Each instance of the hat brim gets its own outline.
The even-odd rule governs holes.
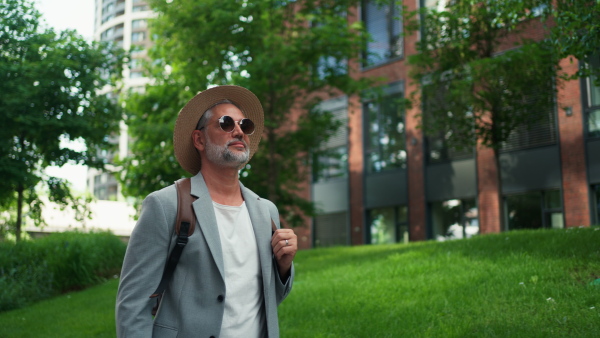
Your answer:
[[[250,144],[249,161],[258,148],[262,136],[264,124],[264,115],[262,105],[256,96],[247,89],[242,87],[229,85],[224,85],[211,88],[201,92],[196,95],[181,109],[175,124],[173,140],[175,155],[181,167],[192,175],[196,175],[201,169],[201,159],[193,143],[192,137],[192,133],[196,128],[198,122],[202,115],[210,108],[219,101],[226,100],[230,101],[240,108],[245,117],[251,119],[255,125],[255,130],[253,134],[249,136]]]

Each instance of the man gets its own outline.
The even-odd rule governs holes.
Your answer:
[[[140,217],[131,235],[124,261],[117,298],[116,311],[117,335],[124,337],[279,337],[277,307],[290,292],[294,276],[293,259],[297,250],[297,237],[291,229],[277,229],[273,234],[272,221],[279,227],[278,211],[272,202],[259,197],[239,182],[238,170],[248,162],[257,149],[263,131],[263,109],[257,97],[245,88],[234,86],[222,86],[209,89],[193,97],[180,112],[174,129],[174,147],[177,160],[184,169],[194,175],[191,180],[191,195],[198,198],[193,204],[197,227],[186,245],[154,319],[151,310],[156,301],[149,297],[159,284],[168,256],[175,243],[174,225],[177,212],[177,193],[173,185],[150,194],[144,201]]]

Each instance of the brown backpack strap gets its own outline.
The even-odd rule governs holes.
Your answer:
[[[191,195],[191,178],[183,178],[174,182],[177,188],[178,204],[178,210],[177,217],[175,225],[175,230],[177,235],[179,235],[181,231],[181,226],[182,222],[187,222],[189,225],[188,233],[188,237],[192,235],[195,229],[196,219],[192,204],[196,199],[196,198]]]
[[[152,310],[152,315],[156,315],[164,292],[174,272],[184,248],[188,241],[188,237],[193,234],[195,227],[196,220],[192,204],[196,198],[191,195],[191,178],[184,178],[175,182],[178,199],[178,208],[175,226],[175,232],[177,236],[176,244],[170,254],[166,263],[160,283],[155,292],[149,297],[158,299]]]

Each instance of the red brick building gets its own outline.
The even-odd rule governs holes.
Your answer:
[[[386,78],[377,89],[384,93],[384,100],[369,101],[367,92],[362,98],[341,96],[322,102],[322,108],[332,112],[347,125],[325,146],[337,155],[315,159],[316,166],[310,187],[310,196],[320,209],[304,237],[306,246],[357,245],[471,236],[478,233],[487,233],[529,228],[560,228],[600,224],[600,88],[589,79],[566,82],[557,89],[556,108],[531,128],[518,130],[500,152],[500,173],[496,169],[493,150],[484,147],[460,152],[448,148],[439,140],[422,134],[415,115],[420,113],[418,105],[407,111],[400,109],[395,99],[405,97],[415,89],[409,77],[406,56],[415,53],[417,35],[402,37],[402,24],[395,14],[398,9],[389,6],[380,8],[365,1],[357,13],[375,40],[367,47],[372,54],[356,76]],[[563,59],[562,66],[565,71],[575,72],[580,64]],[[404,1],[409,10],[427,4],[425,0]],[[533,24],[526,32],[534,36],[542,34]],[[591,66],[600,68],[600,57]],[[502,227],[501,216],[506,220]]]

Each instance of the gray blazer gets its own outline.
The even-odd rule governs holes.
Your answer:
[[[173,185],[152,193],[144,200],[140,217],[131,235],[123,265],[116,303],[117,337],[219,337],[224,310],[224,297],[228,296],[225,288],[222,249],[212,202],[203,178],[200,173],[191,179],[191,194],[199,198],[192,204],[197,220],[195,232],[190,236],[171,281],[165,293],[156,317],[152,319],[151,310],[157,300],[149,298],[159,284],[167,258],[175,243],[174,225],[177,211],[176,189]],[[292,265],[291,275],[285,284],[280,280],[270,244],[272,235],[271,218],[279,228],[279,218],[277,209],[273,203],[259,197],[241,184],[242,194],[249,212],[257,243],[263,279],[263,291],[268,337],[279,337],[277,307],[290,292],[294,276],[294,268]]]

